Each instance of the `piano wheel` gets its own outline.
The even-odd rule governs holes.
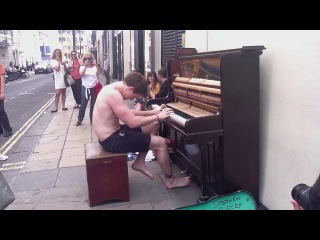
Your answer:
[[[200,203],[208,201],[210,198],[207,196],[203,196],[201,194],[197,200],[197,203]]]

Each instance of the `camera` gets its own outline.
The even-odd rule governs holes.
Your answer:
[[[296,201],[297,201],[300,206],[305,210],[320,210],[320,174],[316,182],[311,187],[307,185],[302,183],[297,185],[292,189],[291,194],[292,198]]]
[[[87,59],[88,63],[92,63],[93,61],[93,59],[91,58],[89,58]]]

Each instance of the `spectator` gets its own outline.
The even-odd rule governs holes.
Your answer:
[[[52,58],[50,62],[54,70],[55,91],[55,109],[50,111],[52,112],[50,113],[54,113],[58,111],[59,101],[60,101],[60,97],[61,95],[62,110],[69,110],[65,107],[66,95],[66,86],[64,80],[65,71],[66,66],[64,62],[62,60],[62,53],[60,49],[55,49],[53,53]]]
[[[69,61],[69,65],[68,67],[70,71],[70,73],[72,77],[75,81],[75,84],[71,85],[71,87],[76,104],[75,103],[74,109],[79,108],[81,103],[81,91],[82,81],[81,76],[79,72],[80,66],[80,61],[78,57],[78,55],[76,51],[72,51],[71,54],[72,59]]]
[[[0,127],[2,127],[2,130],[4,134],[4,137],[10,137],[12,134],[12,128],[10,125],[10,123],[6,112],[4,108],[5,92],[5,71],[3,65],[0,64]]]

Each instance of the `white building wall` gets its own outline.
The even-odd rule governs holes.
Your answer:
[[[96,37],[97,45],[96,43],[97,49],[97,63],[100,64],[100,67],[103,68],[103,59],[104,61],[103,57],[104,53],[103,52],[103,37],[102,39],[103,34],[103,30],[97,30],[96,33]]]
[[[285,209],[292,209],[291,201],[291,190],[297,183],[304,183],[310,186],[314,183],[320,172],[320,140],[319,136],[320,128],[319,120],[320,116],[319,104],[320,88],[320,74],[319,70],[320,62],[320,30],[292,30],[288,31],[272,30],[202,30],[194,31],[186,30],[186,47],[195,47],[199,52],[238,48],[251,45],[264,45],[266,49],[260,57],[260,94],[261,98],[260,109],[261,125],[260,138],[261,153],[260,170],[260,201],[268,208],[272,210]],[[206,40],[208,46],[206,51]]]
[[[152,35],[153,37],[152,41],[154,42],[154,52],[155,60],[154,58],[155,64],[155,71],[157,72],[161,67],[161,30],[154,30]]]
[[[124,76],[122,77],[126,78],[124,77],[131,72],[130,67],[131,66],[130,63],[130,30],[123,30],[123,53],[124,71]]]
[[[208,32],[211,32],[207,30],[186,30],[185,37],[185,42],[186,46],[184,47],[190,47],[197,48],[195,49],[199,52],[207,52],[208,50]]]

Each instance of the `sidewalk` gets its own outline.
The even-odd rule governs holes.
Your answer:
[[[170,189],[166,189],[163,183],[163,174],[157,161],[146,162],[147,167],[154,173],[156,179],[152,180],[140,173],[131,169],[132,161],[128,161],[128,165],[130,196],[130,202],[106,202],[98,206],[90,208],[88,201],[88,192],[85,163],[84,146],[87,142],[97,141],[97,138],[90,124],[89,117],[89,103],[84,120],[80,126],[75,126],[77,119],[79,109],[73,109],[74,103],[72,91],[68,88],[67,93],[66,106],[69,111],[62,111],[61,108],[54,115],[34,149],[31,153],[23,167],[10,183],[10,185],[16,196],[16,200],[5,210],[96,210],[100,209],[111,210],[170,210],[174,208],[195,204],[200,194],[200,190],[199,186],[192,182],[190,186],[184,188]],[[173,163],[173,171],[175,176],[182,176],[181,170]]]

